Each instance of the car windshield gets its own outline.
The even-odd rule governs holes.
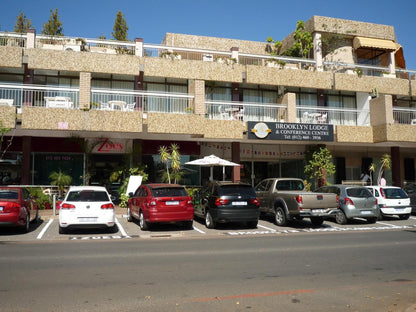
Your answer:
[[[81,190],[83,191],[72,191],[68,194],[67,199],[67,201],[74,202],[104,202],[109,201],[109,197],[105,191],[85,190]]]
[[[187,193],[185,189],[181,187],[165,187],[161,188],[158,188],[152,189],[152,195],[155,197],[178,197],[187,196]]]
[[[408,198],[408,196],[402,189],[398,188],[399,189],[393,188],[383,188],[383,191],[387,199],[397,199]]]
[[[249,185],[224,185],[219,188],[218,192],[220,196],[233,195],[242,195],[247,196],[256,197],[256,195],[254,189]]]
[[[0,199],[18,199],[18,191],[8,190],[0,190]]]
[[[304,189],[304,185],[302,181],[292,180],[283,180],[277,182],[276,187],[277,190],[288,191],[296,191],[294,190],[300,191]]]
[[[365,198],[372,197],[372,196],[371,192],[368,189],[364,188],[350,188],[346,189],[346,192],[349,197]]]

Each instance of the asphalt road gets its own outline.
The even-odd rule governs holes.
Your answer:
[[[0,241],[0,311],[7,311],[347,311],[404,311],[416,302],[416,228],[391,231],[333,232],[297,233],[293,235],[235,236],[229,235],[201,238],[174,238],[103,240],[70,240]]]

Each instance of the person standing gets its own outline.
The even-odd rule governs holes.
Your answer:
[[[386,181],[384,177],[384,176],[383,174],[380,180],[379,185],[380,186],[386,186]]]

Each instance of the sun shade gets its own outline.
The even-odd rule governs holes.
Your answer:
[[[396,51],[397,49],[397,44],[390,40],[379,39],[364,37],[355,37],[353,41],[353,45],[354,49],[365,48],[370,48],[384,50],[392,51]]]

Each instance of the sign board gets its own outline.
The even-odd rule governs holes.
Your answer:
[[[333,125],[327,124],[313,124],[297,123],[275,122],[248,122],[248,139],[282,140],[299,141],[334,141],[334,132]]]

